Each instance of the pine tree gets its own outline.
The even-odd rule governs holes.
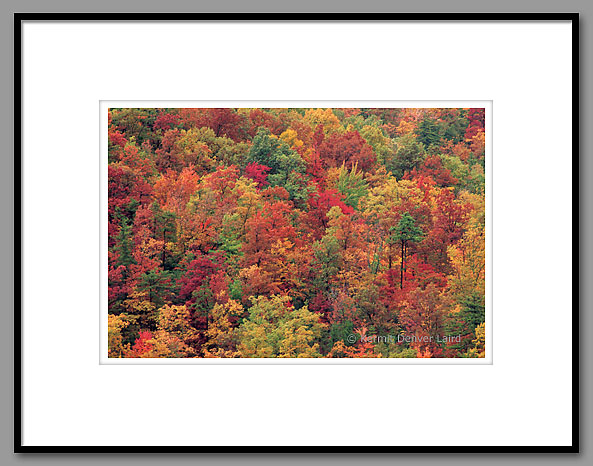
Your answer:
[[[126,268],[135,263],[132,253],[133,252],[132,231],[132,227],[129,223],[129,221],[126,217],[122,217],[121,220],[119,233],[116,238],[116,243],[115,250],[118,254],[118,258],[117,265],[119,266],[124,265]]]
[[[393,233],[388,240],[392,243],[399,243],[401,247],[400,284],[400,288],[403,288],[405,265],[405,259],[408,248],[411,243],[416,243],[422,240],[423,234],[422,230],[418,227],[416,227],[414,218],[407,212],[402,215],[396,227],[389,229],[394,232]]]

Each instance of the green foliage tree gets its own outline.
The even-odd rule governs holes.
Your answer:
[[[389,230],[393,233],[389,236],[389,242],[393,244],[398,242],[401,246],[400,280],[400,288],[403,288],[405,267],[405,258],[410,244],[417,243],[423,239],[423,233],[421,229],[415,225],[415,219],[406,211],[401,217],[397,225]]]
[[[271,169],[267,177],[268,183],[272,186],[280,186],[286,189],[293,200],[303,201],[307,199],[309,190],[306,180],[303,175],[306,167],[305,163],[299,154],[291,149],[287,143],[281,139],[272,136],[269,130],[265,128],[261,128],[254,137],[253,142],[246,159],[247,164],[252,162],[269,167]]]
[[[463,142],[468,125],[468,118],[464,109],[454,109],[456,110],[448,114],[444,115],[440,127],[440,132],[443,140],[451,141],[456,143]]]
[[[116,265],[120,266],[121,265],[128,267],[136,262],[135,261],[132,254],[133,252],[132,227],[126,217],[122,217],[120,223],[120,229],[116,239],[115,251],[118,255],[118,259]]]
[[[141,275],[137,287],[138,289],[147,293],[148,301],[154,304],[157,308],[163,305],[172,291],[172,280],[173,276],[171,272],[156,270],[157,269],[152,269]]]
[[[345,196],[343,201],[345,204],[357,209],[359,201],[362,197],[366,196],[368,191],[368,186],[361,171],[358,171],[358,167],[355,163],[350,170],[347,169],[343,163],[340,168],[338,177],[335,188]]]
[[[175,214],[164,210],[160,207],[159,203],[155,201],[151,207],[153,214],[153,234],[154,238],[161,242],[161,267],[166,270],[173,270],[177,264],[168,259],[172,259],[172,257],[167,255],[167,243],[174,242],[176,238],[176,233]]]
[[[338,239],[331,233],[324,236],[318,241],[314,243],[313,247],[314,259],[312,263],[315,273],[313,280],[316,289],[327,290],[330,286],[331,280],[339,271],[341,263],[341,258],[340,254],[341,248]]]
[[[441,139],[440,129],[435,119],[430,117],[425,116],[419,123],[416,133],[417,134],[418,142],[422,144],[428,148],[439,143]]]
[[[424,144],[418,141],[414,134],[406,134],[396,139],[396,149],[392,158],[386,162],[386,168],[392,172],[396,177],[397,179],[401,179],[405,173],[410,171],[418,166],[423,161],[425,153],[425,148]]]

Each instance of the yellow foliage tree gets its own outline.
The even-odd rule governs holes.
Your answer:
[[[146,328],[151,327],[156,318],[156,308],[155,304],[151,302],[147,291],[135,291],[130,293],[128,298],[122,303],[126,313],[136,317],[141,327]]]
[[[180,155],[186,164],[192,164],[195,166],[198,173],[206,173],[216,165],[210,149],[206,143],[202,139],[202,134],[199,128],[193,128],[187,131],[183,130],[180,138],[175,143],[175,149]]]
[[[298,138],[298,133],[294,130],[290,128],[280,134],[280,139],[284,140],[292,149],[297,149],[303,146],[303,141]]]
[[[190,345],[198,336],[197,332],[190,324],[190,313],[186,306],[166,305],[160,308],[157,312],[157,330],[151,333],[151,338],[145,341],[143,346],[146,350],[131,356],[145,358],[185,358],[197,356],[196,352]]]
[[[116,315],[110,314],[108,316],[108,357],[113,358],[119,358],[124,357],[131,347],[128,343],[124,345],[123,340],[122,332],[130,323],[130,321],[125,314]]]
[[[320,108],[316,109],[308,109],[305,114],[304,119],[312,128],[316,128],[319,124],[323,125],[324,131],[327,134],[341,130],[342,128],[341,122],[333,112],[331,108],[323,109]]]
[[[244,313],[244,309],[241,303],[231,299],[223,304],[217,303],[210,312],[208,329],[206,332],[207,341],[204,347],[204,357],[211,358],[229,358],[238,357],[239,353],[236,349],[236,329],[231,320],[240,316]]]
[[[485,233],[483,228],[478,222],[472,221],[470,225],[458,243],[448,247],[448,253],[453,272],[448,278],[450,288],[455,296],[459,297],[468,296],[473,293],[478,296],[484,296],[485,292]]]
[[[475,332],[476,338],[472,340],[473,347],[469,348],[465,356],[472,358],[485,358],[485,323],[481,323],[476,328]]]
[[[251,298],[252,306],[249,311],[249,317],[239,328],[237,333],[239,338],[238,349],[240,357],[264,358],[275,357],[292,358],[313,357],[321,357],[318,343],[312,343],[320,337],[322,330],[327,326],[319,321],[319,316],[309,311],[306,306],[295,310],[290,301],[290,297],[274,295],[268,298],[260,296]]]

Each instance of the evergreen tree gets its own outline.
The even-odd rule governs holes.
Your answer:
[[[421,143],[427,148],[431,146],[440,142],[441,138],[440,130],[438,124],[433,118],[426,117],[421,120],[419,124],[416,132],[418,140]]]
[[[118,254],[118,259],[117,266],[124,265],[126,268],[135,263],[132,253],[133,252],[132,231],[132,227],[129,223],[129,221],[126,217],[122,217],[120,223],[120,229],[116,239],[116,243],[115,250]]]
[[[400,284],[400,288],[403,288],[405,265],[405,258],[410,244],[420,242],[423,236],[423,233],[421,229],[415,225],[415,219],[407,212],[402,215],[396,227],[389,229],[394,233],[390,236],[389,241],[393,244],[398,242],[401,246]]]

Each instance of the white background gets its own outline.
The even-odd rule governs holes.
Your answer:
[[[23,437],[25,445],[558,445],[571,444],[571,84],[570,23],[394,23],[350,23],[214,24],[194,23],[25,23],[23,42],[24,137],[23,174]],[[292,366],[272,365],[226,366],[99,366],[99,164],[98,101],[117,100],[492,100],[494,104],[493,208],[494,364],[489,366]]]

